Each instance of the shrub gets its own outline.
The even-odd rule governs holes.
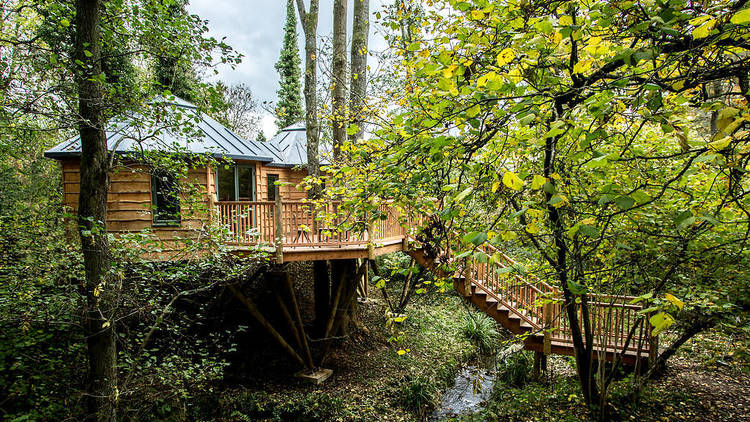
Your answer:
[[[402,406],[408,410],[414,411],[421,418],[436,404],[437,398],[437,390],[432,381],[425,377],[420,376],[409,379],[403,383],[399,392],[399,399]]]
[[[474,345],[481,354],[485,355],[491,353],[496,349],[498,342],[498,334],[496,330],[496,323],[492,318],[484,314],[478,313],[467,313],[463,315],[461,331],[462,335]]]
[[[498,373],[497,378],[505,384],[517,387],[523,387],[529,380],[529,375],[532,365],[532,361],[528,352],[524,352],[520,352],[511,354],[504,359],[498,366]]]

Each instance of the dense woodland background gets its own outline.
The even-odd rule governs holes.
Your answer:
[[[381,260],[372,301],[358,309],[362,324],[338,340],[328,362],[342,375],[321,391],[297,384],[291,376],[297,368],[264,336],[225,291],[228,283],[247,282],[262,299],[266,287],[254,277],[263,264],[229,258],[216,229],[184,252],[210,246],[210,256],[167,264],[145,261],[136,251],[160,247],[145,234],[110,239],[92,217],[77,220],[62,208],[60,168],[42,152],[77,133],[96,132],[121,115],[137,114],[146,123],[165,118],[166,110],[156,98],[180,96],[248,138],[257,138],[260,106],[274,112],[280,125],[305,119],[310,145],[332,141],[338,152],[324,191],[314,161],[308,183],[315,196],[342,199],[349,208],[369,210],[387,197],[424,218],[420,241],[482,260],[498,259],[477,249],[486,242],[498,246],[519,261],[513,272],[542,278],[564,290],[564,303],[584,320],[587,293],[613,293],[637,296],[646,309],[641,324],[659,333],[663,353],[652,371],[636,374],[592,362],[590,351],[580,343],[577,357],[553,359],[547,374],[532,382],[528,355],[498,359],[499,386],[480,419],[640,419],[741,420],[748,411],[748,274],[750,122],[750,12],[745,1],[586,2],[400,1],[367,15],[389,41],[388,51],[370,53],[370,72],[353,70],[356,54],[366,55],[367,39],[348,38],[345,22],[330,38],[316,28],[317,1],[287,3],[286,35],[277,68],[282,77],[278,103],[258,105],[249,86],[207,82],[215,64],[242,60],[225,42],[207,36],[207,23],[187,12],[184,1],[35,2],[17,0],[0,2],[0,396],[2,420],[117,420],[322,420],[425,419],[462,364],[507,348],[519,339],[497,332],[495,324],[450,294],[449,285],[422,272],[401,255]],[[109,367],[118,381],[104,385],[92,377],[92,333],[105,333],[115,346]],[[178,154],[155,154],[141,158],[178,174],[189,168]],[[415,292],[395,313],[383,294],[398,298],[407,282]],[[296,47],[296,18],[303,23],[306,49],[302,58]],[[106,262],[97,274],[84,251],[98,250]],[[356,41],[357,45],[348,64],[344,53]],[[304,298],[310,286],[300,282],[297,292]]]

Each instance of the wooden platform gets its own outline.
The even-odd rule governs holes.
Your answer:
[[[313,261],[320,260],[332,260],[366,258],[372,258],[378,256],[400,251],[405,251],[404,240],[404,236],[374,242],[371,247],[366,241],[358,244],[346,244],[339,246],[308,246],[284,245],[282,249],[283,262]],[[235,245],[233,248],[235,254],[240,255],[244,255],[257,250],[261,250],[272,255],[276,253],[276,248],[272,246]]]

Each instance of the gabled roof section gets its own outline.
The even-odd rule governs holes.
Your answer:
[[[266,142],[272,145],[281,155],[279,160],[275,160],[268,165],[279,167],[292,167],[303,166],[307,164],[307,140],[306,131],[304,123],[297,123],[283,129],[275,136]],[[326,157],[330,154],[330,149],[328,143],[320,142],[321,164],[325,165],[330,164]]]
[[[245,139],[204,113],[200,112],[192,103],[176,98],[165,100],[175,110],[179,110],[185,118],[196,118],[189,134],[182,133],[173,125],[169,128],[158,128],[154,122],[146,123],[142,116],[135,115],[130,118],[124,118],[112,124],[106,131],[108,150],[118,153],[133,153],[141,150],[154,151],[179,151],[200,154],[209,154],[215,157],[228,157],[234,159],[250,160],[271,163],[283,163],[283,154],[271,143]],[[59,144],[44,153],[45,157],[59,159],[80,156],[81,150],[80,136],[78,135]]]

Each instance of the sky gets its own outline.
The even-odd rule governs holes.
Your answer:
[[[282,44],[286,10],[286,0],[190,0],[189,11],[208,21],[209,35],[219,39],[226,37],[226,42],[244,56],[242,62],[233,69],[227,65],[218,67],[219,74],[214,78],[229,84],[244,83],[251,87],[259,103],[266,101],[276,101],[276,91],[279,86],[279,78],[274,66],[278,59]],[[333,17],[332,0],[320,0],[320,8],[318,28],[318,37],[331,35]],[[370,50],[375,51],[385,49],[386,42],[378,33],[372,16],[370,27]],[[274,117],[267,112],[263,112],[262,120],[262,129],[267,138],[276,134],[277,129],[274,123]],[[304,69],[304,37],[298,15],[298,42],[302,66]],[[370,9],[371,15],[382,9],[389,0],[370,0]],[[348,37],[350,41],[353,0],[349,0],[348,11]],[[305,0],[306,8],[310,0]]]

